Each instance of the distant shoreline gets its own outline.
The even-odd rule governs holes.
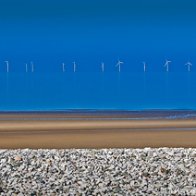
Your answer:
[[[47,120],[67,120],[71,119],[76,120],[88,120],[93,119],[102,120],[106,119],[115,120],[146,120],[150,119],[154,120],[169,119],[196,119],[196,110],[173,110],[175,109],[169,110],[115,110],[94,110],[96,109],[91,110],[83,109],[84,110],[78,109],[76,110],[74,109],[70,110],[54,111],[0,111],[0,121],[8,119],[9,120],[15,119],[18,120],[32,119],[37,120],[42,119]]]
[[[195,112],[196,114],[196,108],[194,109],[177,109],[173,108],[169,109],[165,108],[167,109],[133,109],[134,110],[130,109],[76,109],[72,108],[74,109],[46,109],[40,110],[42,109],[28,110],[0,110],[0,114],[3,113],[68,113],[89,112],[109,112],[113,113],[118,112],[131,112],[129,113],[138,112]]]

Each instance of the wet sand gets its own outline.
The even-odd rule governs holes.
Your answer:
[[[131,116],[126,113],[121,115],[111,114],[106,115],[100,114],[96,115],[79,113],[75,114],[51,113],[24,113],[20,114],[14,113],[0,114],[0,148],[7,148],[11,149],[22,148],[58,148],[56,149],[65,148],[126,148],[159,147],[196,147],[196,119],[177,119],[173,120],[163,119],[156,120],[152,119],[141,119],[135,120],[127,119]]]

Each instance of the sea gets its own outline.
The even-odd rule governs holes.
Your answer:
[[[1,1],[0,14],[0,111],[54,111],[77,110],[124,110],[128,111],[151,110],[196,110],[196,60],[195,56],[196,44],[196,27],[195,23],[196,13],[196,5],[195,1],[164,0],[160,1],[151,0],[147,1],[125,1],[82,0],[68,1],[56,0],[38,1],[32,0],[22,1]],[[120,73],[116,65],[118,60],[123,61]],[[171,61],[168,73],[164,65],[166,60]],[[188,61],[192,63],[190,73],[185,65]],[[105,63],[105,72],[101,72],[101,62]],[[146,73],[143,69],[143,60],[147,63]],[[73,72],[73,61],[76,61],[76,73]],[[6,61],[9,61],[9,72],[7,72]],[[62,69],[62,63],[66,63],[64,73]],[[34,66],[33,73],[31,66],[33,62]]]
[[[103,72],[99,71],[95,72],[75,71],[77,72],[68,71],[40,72],[35,69],[34,72],[29,71],[27,72],[4,72],[6,71],[0,73],[0,112],[13,111],[56,111],[79,110],[120,110],[132,111],[157,110],[196,110],[196,73],[187,71],[181,72],[147,72],[124,72],[126,71],[119,72],[116,70],[108,72]]]

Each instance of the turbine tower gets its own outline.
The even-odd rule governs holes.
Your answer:
[[[62,71],[65,72],[65,63],[62,63]]]
[[[34,72],[34,64],[35,63],[31,62],[31,72]]]
[[[191,72],[192,63],[189,61],[185,64],[187,66],[188,72]]]
[[[103,61],[101,64],[101,69],[103,73],[105,70],[105,65]]]
[[[76,62],[74,60],[73,65],[73,70],[75,74],[76,71]]]
[[[121,65],[125,63],[119,60],[118,61],[116,65],[117,68],[118,66],[118,72],[121,72]]]
[[[9,61],[4,61],[6,64],[6,70],[8,74],[9,71]]]
[[[166,66],[166,72],[169,72],[169,64],[173,61],[167,60],[166,61],[164,65],[165,68]]]
[[[28,71],[28,64],[26,62],[25,66],[26,70],[26,74]]]
[[[143,64],[143,69],[145,73],[147,68],[146,62],[142,62]]]

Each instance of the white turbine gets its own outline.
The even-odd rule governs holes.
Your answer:
[[[185,65],[187,66],[188,72],[192,71],[191,70],[192,64],[189,60]]]
[[[145,73],[147,68],[146,62],[142,62],[143,64],[143,69]]]
[[[31,72],[34,72],[34,64],[35,63],[31,62]]]
[[[169,72],[169,64],[173,61],[167,60],[166,61],[164,65],[165,68],[166,66],[166,71]]]
[[[121,72],[121,65],[125,63],[119,60],[118,61],[116,65],[117,68],[118,66],[118,71]]]
[[[6,70],[8,74],[9,71],[9,61],[4,61],[6,64]]]
[[[76,62],[74,60],[73,65],[73,70],[75,74],[76,71]]]
[[[101,69],[103,73],[105,70],[105,65],[103,61],[101,64]]]
[[[62,63],[62,71],[65,72],[65,63]]]

